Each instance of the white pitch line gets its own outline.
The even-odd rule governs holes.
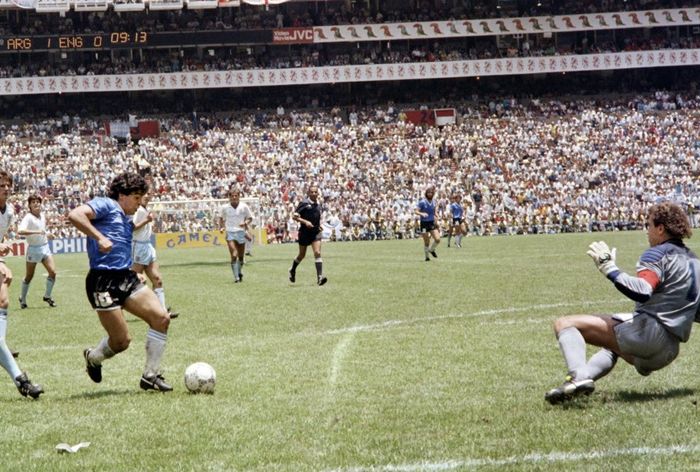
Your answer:
[[[328,379],[328,388],[326,398],[326,403],[332,403],[334,400],[337,382],[341,372],[343,363],[349,347],[355,335],[354,331],[353,333],[349,333],[345,336],[337,343],[332,355],[331,362],[330,371]]]
[[[82,349],[86,347],[83,345],[43,345],[44,346],[18,347],[18,349],[21,352],[49,351],[70,350],[76,350],[82,353]]]
[[[602,305],[614,303],[619,303],[619,301],[600,301],[598,302],[572,302],[552,304],[545,304],[520,307],[516,307],[478,311],[471,313],[462,313],[419,318],[404,320],[390,320],[375,324],[361,325],[325,331],[323,334],[341,334],[384,329],[400,325],[434,321],[472,317],[489,316],[510,313],[515,313],[555,308],[559,308],[584,305],[586,306],[597,305]]]
[[[642,447],[583,452],[566,452],[534,453],[521,456],[513,456],[502,459],[485,458],[481,459],[450,460],[442,462],[423,462],[419,463],[394,465],[390,464],[361,467],[339,468],[330,470],[330,472],[428,472],[448,471],[465,468],[494,467],[523,464],[533,464],[571,462],[576,462],[622,456],[643,456],[647,455],[660,456],[668,456],[676,454],[700,453],[700,445],[675,445],[666,447]]]
[[[354,333],[350,333],[341,339],[336,346],[334,350],[331,362],[331,369],[329,377],[329,385],[334,388],[341,370],[343,361],[349,346],[354,336]]]

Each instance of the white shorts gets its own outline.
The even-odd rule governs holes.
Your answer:
[[[47,257],[52,255],[48,243],[43,245],[29,245],[27,248],[26,261],[30,263],[39,263],[43,261]]]
[[[679,350],[679,339],[666,330],[662,324],[654,317],[643,313],[621,313],[611,316],[616,320],[622,322],[614,327],[617,341],[622,353],[634,356],[634,364],[637,371],[642,375],[647,375],[668,365],[677,357]]]
[[[238,230],[234,231],[227,231],[226,234],[226,240],[229,241],[234,241],[239,244],[245,244],[246,240],[245,235],[245,231],[243,230]]]
[[[133,262],[140,265],[147,266],[156,261],[156,253],[155,248],[151,245],[149,241],[133,241],[132,246],[132,258]]]

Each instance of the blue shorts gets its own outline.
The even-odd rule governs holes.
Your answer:
[[[43,245],[29,245],[27,249],[26,257],[26,261],[30,263],[39,263],[43,261],[47,257],[52,255],[48,243]]]
[[[156,253],[155,248],[151,245],[149,241],[133,241],[132,246],[132,258],[133,262],[140,265],[147,266],[156,261]]]
[[[237,230],[235,231],[227,231],[226,234],[226,240],[229,241],[233,241],[239,244],[244,244],[246,243],[245,232],[244,230]]]

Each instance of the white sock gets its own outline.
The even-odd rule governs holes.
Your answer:
[[[105,359],[109,359],[115,355],[114,351],[110,348],[108,343],[109,337],[104,337],[95,348],[91,350],[88,356],[88,360],[93,364],[100,365]]]
[[[146,377],[151,377],[159,373],[161,360],[166,346],[167,337],[167,333],[162,333],[150,328],[147,330],[146,349],[146,363],[143,375]]]
[[[582,335],[578,329],[572,326],[564,329],[559,332],[558,337],[559,346],[565,360],[569,374],[577,379],[578,370],[582,368],[586,365],[586,343]]]
[[[156,288],[155,287],[154,292],[157,296],[162,306],[167,310],[165,299],[164,290],[161,286],[160,288]]]
[[[5,340],[7,328],[7,313],[6,309],[0,309],[0,364],[9,374],[13,380],[22,373],[17,363],[13,357],[11,352],[7,346]]]

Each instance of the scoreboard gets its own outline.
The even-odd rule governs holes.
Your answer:
[[[249,30],[247,31],[219,31],[154,33],[143,31],[116,31],[107,33],[89,34],[33,35],[8,35],[0,36],[0,52],[21,52],[61,50],[100,50],[134,48],[178,47],[191,46],[217,46],[255,44],[264,44],[272,42],[272,30]]]

